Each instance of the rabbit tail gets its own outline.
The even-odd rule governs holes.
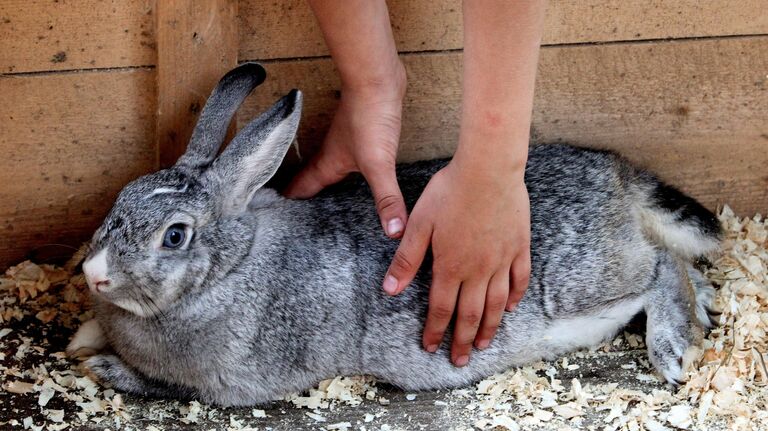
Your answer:
[[[641,195],[634,201],[642,228],[651,241],[668,250],[678,257],[688,261],[711,254],[719,249],[722,232],[721,226],[716,216],[696,201],[673,187],[663,184],[658,180],[648,176],[640,180],[644,183],[640,188]]]

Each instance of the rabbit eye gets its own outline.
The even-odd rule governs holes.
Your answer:
[[[163,243],[163,247],[173,249],[179,248],[181,246],[185,243],[186,235],[186,229],[184,224],[174,224],[169,227],[166,231],[164,235]]]

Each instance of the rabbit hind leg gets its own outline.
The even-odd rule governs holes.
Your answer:
[[[686,271],[690,286],[692,286],[695,294],[696,304],[696,316],[699,323],[704,329],[709,330],[719,326],[721,313],[715,307],[714,303],[716,292],[712,284],[704,275],[690,263],[686,265]]]
[[[647,315],[647,326],[646,341],[650,361],[670,384],[677,385],[683,383],[688,362],[697,357],[699,352],[698,344],[701,339],[702,332],[696,318],[696,297],[688,282],[688,277],[684,268],[668,251],[660,251],[651,283],[650,291],[646,298],[645,310]]]

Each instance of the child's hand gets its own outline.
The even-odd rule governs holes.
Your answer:
[[[495,334],[505,309],[510,310],[520,301],[527,288],[530,271],[530,214],[528,194],[524,184],[522,168],[518,171],[497,172],[487,166],[468,166],[457,157],[433,177],[413,209],[403,238],[384,281],[384,290],[393,295],[405,289],[415,276],[431,244],[433,257],[433,278],[430,290],[428,315],[422,343],[427,351],[436,352],[448,325],[455,312],[456,320],[451,351],[452,362],[459,367],[468,363],[473,344],[479,349],[487,348]]]
[[[399,238],[402,234],[407,218],[407,210],[396,178],[395,167],[401,127],[402,104],[405,91],[405,72],[398,59],[394,61],[393,71],[385,74],[386,78],[379,82],[369,82],[362,86],[350,86],[343,89],[339,107],[320,150],[284,191],[285,195],[291,198],[307,198],[316,194],[325,187],[343,179],[351,172],[361,172],[371,187],[382,226],[387,235],[392,238]]]

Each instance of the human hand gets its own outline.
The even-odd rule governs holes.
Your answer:
[[[319,151],[293,180],[283,193],[290,198],[310,198],[327,186],[343,179],[351,172],[361,172],[371,188],[383,229],[390,238],[397,238],[401,236],[407,220],[407,210],[396,178],[395,167],[401,127],[402,104],[405,92],[405,72],[398,60],[393,72],[384,79],[359,85],[343,87],[339,106],[323,144]]]
[[[423,346],[429,353],[437,350],[455,310],[456,319],[451,350],[451,360],[458,367],[468,363],[473,343],[479,349],[487,348],[495,334],[505,310],[511,310],[522,298],[527,288],[530,272],[530,211],[528,194],[523,179],[523,167],[514,172],[501,174],[485,167],[472,166],[456,158],[432,178],[411,213],[407,228],[384,281],[384,290],[394,296],[405,289],[415,276],[431,243],[433,258],[433,277],[429,297],[429,309],[423,336]]]

